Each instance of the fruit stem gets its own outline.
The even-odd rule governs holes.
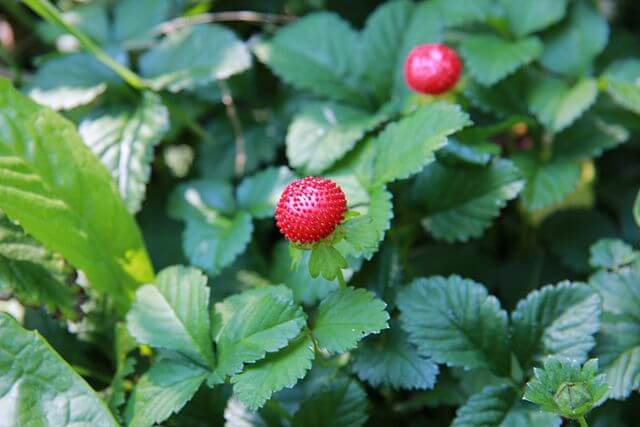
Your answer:
[[[580,416],[577,420],[580,426],[581,427],[588,427],[588,424],[584,417],[585,416]]]
[[[341,268],[340,270],[339,268],[337,277],[341,289],[345,289],[347,286]]]

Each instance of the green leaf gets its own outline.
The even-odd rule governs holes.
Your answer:
[[[501,118],[511,118],[514,114],[527,115],[526,103],[523,102],[530,87],[530,83],[529,74],[522,71],[507,77],[496,84],[489,87],[483,85],[473,80],[469,80],[465,86],[465,94],[474,106],[482,111],[494,114]]]
[[[125,415],[128,427],[150,427],[162,422],[172,414],[178,412],[193,396],[207,376],[207,371],[198,366],[183,362],[164,360],[153,365],[140,379],[128,403]]]
[[[436,7],[446,27],[458,26],[475,22],[483,22],[494,15],[496,11],[495,4],[490,0],[433,0],[431,1]]]
[[[128,357],[128,354],[138,346],[135,340],[127,331],[125,322],[120,322],[115,325],[113,352],[113,358],[117,367],[107,391],[106,399],[111,409],[115,414],[119,413],[119,409],[125,402],[125,381],[126,377],[134,373],[135,369],[136,361],[135,357]]]
[[[4,424],[14,426],[39,425],[45,426],[50,425],[70,426],[74,425],[119,426],[102,400],[90,387],[52,348],[37,332],[28,332],[7,314],[0,313],[0,390],[0,405]]]
[[[524,299],[520,301],[512,314],[511,335],[513,349],[523,368],[528,368],[533,361],[542,359],[547,356],[562,356],[575,359],[580,362],[586,360],[588,354],[595,344],[594,336],[599,327],[600,309],[600,298],[594,291],[584,284],[565,281],[553,286],[549,285],[532,292]]]
[[[640,84],[637,82],[640,77],[640,60],[633,58],[614,62],[605,72],[603,77],[606,92],[611,96],[613,100],[621,106],[637,114],[640,114]]]
[[[277,202],[283,190],[295,177],[293,173],[286,167],[271,167],[243,180],[235,191],[239,209],[247,211],[255,218],[267,218],[273,216]]]
[[[78,130],[84,141],[109,169],[130,212],[135,213],[140,210],[145,195],[146,185],[149,180],[155,147],[165,135],[169,127],[169,113],[159,96],[150,92],[145,92],[136,106],[126,105],[116,105],[94,110],[80,121]]]
[[[310,91],[316,95],[361,106],[367,105],[361,81],[356,74],[357,66],[354,54],[358,49],[359,42],[357,33],[339,16],[331,13],[321,12],[308,15],[279,30],[271,40],[259,43],[254,47],[254,51],[259,60],[266,64],[281,79],[299,89]]]
[[[127,210],[108,171],[83,143],[70,122],[48,109],[39,106],[12,88],[7,80],[0,79],[0,208],[11,218],[20,222],[24,230],[53,251],[61,253],[73,266],[83,271],[96,291],[109,292],[115,301],[117,310],[125,311],[133,296],[133,290],[141,283],[147,283],[153,279],[153,271],[137,225]]]
[[[524,36],[541,30],[561,20],[566,12],[567,4],[567,0],[501,0],[500,2],[504,9],[512,31],[518,36]]]
[[[58,110],[66,110],[90,103],[107,90],[108,86],[121,84],[120,80],[116,74],[88,53],[76,53],[49,59],[40,67],[26,89],[27,94],[37,102]]]
[[[408,332],[411,341],[423,352],[431,356],[436,362],[467,369],[486,368],[499,375],[508,376],[510,367],[510,355],[506,312],[500,308],[499,302],[494,296],[489,296],[486,289],[481,284],[455,276],[445,277],[435,276],[427,279],[423,278],[414,280],[409,286],[399,292],[396,302],[401,313],[400,317],[404,330]]]
[[[245,363],[252,363],[265,358],[268,353],[275,352],[285,347],[287,343],[298,335],[306,323],[305,315],[300,307],[294,304],[291,291],[284,287],[271,287],[265,288],[260,288],[235,295],[215,305],[216,323],[215,339],[217,344],[218,354],[218,363],[214,375],[222,380],[227,376],[239,373]]]
[[[636,223],[640,228],[640,191],[639,191],[634,203],[633,211],[633,215]]]
[[[374,143],[376,148],[375,169],[375,184],[382,184],[406,178],[418,172],[426,165],[435,160],[434,152],[447,143],[447,136],[451,135],[470,123],[468,116],[456,105],[447,104],[442,101],[424,106],[411,116],[390,124],[384,130],[376,139]]]
[[[463,143],[450,138],[446,145],[436,152],[436,159],[443,164],[453,166],[486,166],[490,163],[492,156],[500,154],[501,147],[491,142]]]
[[[598,369],[598,359],[592,359],[588,361],[581,367],[579,361],[563,358],[551,357],[545,360],[543,369],[534,368],[534,378],[527,383],[524,399],[540,406],[541,411],[554,413],[572,419],[582,416],[593,408],[601,403],[608,391],[605,374],[597,375]]]
[[[604,17],[587,2],[573,2],[566,24],[555,28],[543,37],[544,49],[541,59],[542,64],[553,72],[575,76],[582,75],[590,71],[593,59],[603,50],[608,40],[609,32],[608,25]]]
[[[598,117],[586,114],[572,126],[557,135],[554,141],[554,157],[570,160],[584,160],[599,156],[605,151],[612,149],[628,140],[629,136],[629,132],[621,126],[606,123]]]
[[[377,250],[378,244],[382,238],[381,234],[379,233],[372,217],[368,215],[360,215],[351,219],[350,219],[342,224],[342,229],[345,234],[344,238],[356,251],[361,253],[366,252],[372,254]]]
[[[434,237],[448,241],[465,241],[471,238],[481,236],[508,201],[516,197],[523,187],[524,183],[518,169],[509,160],[497,160],[486,167],[478,168],[450,167],[437,162],[428,166],[415,182],[413,192],[414,197],[425,207],[426,211],[422,224]]]
[[[75,5],[61,14],[65,22],[70,24],[87,34],[91,39],[101,44],[105,44],[109,41],[110,33],[108,12],[104,4],[96,3],[83,4]],[[61,28],[53,23],[45,21],[39,21],[36,25],[36,33],[46,41],[52,44],[56,43],[63,35],[68,34]]]
[[[241,373],[231,378],[231,382],[234,386],[234,395],[250,409],[255,410],[261,407],[271,398],[272,394],[285,388],[292,388],[299,380],[303,378],[311,368],[315,354],[312,339],[305,334],[289,343],[287,347],[275,353],[270,353],[263,359],[249,366]]]
[[[360,427],[367,421],[367,396],[363,389],[355,380],[344,377],[339,377],[327,383],[301,404],[300,408],[294,415],[291,423],[292,427]]]
[[[591,246],[589,263],[592,268],[596,268],[613,270],[617,270],[637,260],[640,254],[622,240],[616,239],[602,239]]]
[[[358,342],[368,335],[375,334],[388,327],[389,314],[385,310],[387,304],[376,298],[374,294],[364,289],[357,289],[349,287],[336,290],[321,302],[312,329],[313,335],[317,340],[320,347],[332,353],[343,353],[357,346]]]
[[[153,32],[159,24],[170,18],[173,7],[172,1],[168,0],[123,0],[116,3],[113,12],[113,37],[129,49],[135,49],[147,46],[153,42],[154,36]]]
[[[209,289],[206,284],[208,279],[197,269],[190,267],[174,266],[161,271],[153,284],[143,286],[136,292],[136,300],[127,316],[127,326],[130,333],[140,343],[179,352],[188,357],[196,363],[205,366],[213,366],[213,354],[210,336],[209,305]]]
[[[167,89],[172,92],[178,92],[187,89],[194,89],[205,84],[226,79],[251,67],[251,57],[249,51],[242,41],[238,40],[234,33],[222,26],[214,24],[194,26],[173,32],[140,58],[140,68],[142,76],[149,80],[154,89]]]
[[[464,36],[461,46],[461,53],[472,76],[483,85],[493,85],[522,66],[534,61],[542,52],[543,46],[537,38],[531,37],[514,41],[509,41],[493,35],[485,34]]]
[[[329,243],[324,241],[322,241],[313,246],[308,264],[310,276],[316,278],[320,276],[325,279],[331,281],[336,279],[341,274],[341,269],[347,268],[348,264],[342,254]]]
[[[287,149],[287,157],[292,167],[303,171],[307,174],[317,174],[323,172],[352,149],[365,133],[380,123],[385,118],[384,114],[372,115],[368,112],[357,108],[344,105],[326,102],[321,104],[317,103],[308,106],[295,116],[289,128],[286,139]]]
[[[521,195],[522,203],[527,210],[532,211],[544,209],[561,202],[576,189],[580,176],[580,166],[579,162],[559,159],[553,159],[549,161],[542,161],[536,152],[514,154],[512,159],[524,175],[526,183]]]
[[[438,370],[437,364],[409,342],[407,334],[401,329],[397,323],[392,323],[391,328],[383,333],[374,340],[366,340],[355,354],[353,369],[360,379],[367,382],[374,387],[388,386],[397,389],[419,390],[430,389],[434,387]]]

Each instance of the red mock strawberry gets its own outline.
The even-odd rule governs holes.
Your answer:
[[[462,68],[462,64],[456,52],[450,48],[442,44],[423,44],[415,47],[410,51],[405,60],[404,67],[404,74],[407,85],[416,92],[432,94],[440,94],[446,92],[456,84],[460,76]]]
[[[308,177],[294,181],[287,186],[280,197],[275,212],[276,222],[280,230],[289,241],[300,243],[311,243],[316,242],[330,235],[343,219],[347,210],[346,197],[341,188],[332,180],[316,177]]]

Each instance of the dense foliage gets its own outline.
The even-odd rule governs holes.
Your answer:
[[[640,396],[640,137],[640,37],[634,0],[429,0],[421,1],[241,0],[3,0],[0,4],[0,170],[0,426],[135,426],[376,426],[535,427],[636,425]],[[276,204],[286,185],[308,175],[334,180],[346,196],[348,213],[330,236],[311,244],[289,244],[273,221]],[[464,72],[455,86],[439,96],[415,93],[406,85],[403,62],[414,46],[443,42],[459,54]],[[305,218],[287,218],[297,234]],[[335,205],[331,218],[343,216],[344,206]]]

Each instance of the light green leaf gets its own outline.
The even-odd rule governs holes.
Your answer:
[[[409,342],[407,334],[401,329],[397,323],[392,323],[391,328],[383,333],[374,340],[366,340],[355,354],[353,369],[361,380],[366,381],[374,387],[389,386],[395,389],[431,389],[435,385],[438,368],[434,361],[425,355]]]
[[[39,67],[37,72],[26,88],[27,94],[37,102],[57,110],[66,110],[90,103],[107,90],[107,86],[122,84],[117,75],[91,55],[86,53],[76,53],[49,59]]]
[[[7,314],[0,313],[0,390],[0,406],[3,424],[10,426],[49,426],[96,425],[108,427],[117,427],[118,424],[102,400],[90,387],[53,349],[37,332],[28,332]]]
[[[541,59],[542,64],[548,69],[557,73],[579,76],[589,72],[592,67],[592,61],[604,48],[608,40],[609,32],[608,25],[604,17],[587,2],[572,2],[568,20],[565,25],[555,28],[543,37],[544,49]]]
[[[518,36],[524,36],[543,29],[561,20],[565,14],[567,6],[567,0],[501,0],[500,2],[503,6],[512,31]]]
[[[266,64],[281,79],[299,89],[310,91],[316,95],[365,107],[368,103],[364,97],[362,82],[354,72],[358,69],[354,55],[359,46],[358,33],[351,28],[349,24],[337,15],[325,12],[309,14],[279,30],[271,40],[259,43],[254,47],[254,51],[259,60]]]
[[[561,356],[573,358],[581,362],[586,360],[588,354],[595,344],[594,336],[599,327],[600,309],[600,297],[584,284],[564,281],[555,286],[550,285],[532,292],[524,299],[520,301],[511,316],[512,321],[511,330],[512,347],[523,368],[528,368],[533,361],[540,360],[547,356]]]
[[[361,109],[339,104],[324,103],[309,105],[294,117],[287,134],[287,155],[290,165],[294,168],[302,170],[307,174],[316,174],[321,173],[350,151],[365,133],[380,123],[385,117],[384,113],[373,115]]]
[[[292,388],[299,380],[303,378],[311,368],[315,354],[312,339],[305,334],[291,342],[288,346],[278,352],[269,354],[263,359],[247,367],[243,372],[232,377],[230,381],[233,385],[234,395],[250,409],[255,410],[261,407],[271,398],[272,394],[285,388]]]
[[[413,191],[414,197],[426,208],[426,214],[421,224],[436,238],[448,241],[465,241],[471,238],[481,236],[508,201],[516,197],[523,187],[524,182],[518,169],[509,160],[497,160],[487,167],[475,168],[446,166],[438,162],[433,163],[426,168],[416,181]]]
[[[461,53],[472,76],[483,85],[493,85],[522,66],[534,61],[542,52],[542,44],[537,38],[531,37],[514,41],[509,41],[490,34],[478,34],[465,36],[461,45]]]
[[[172,414],[178,412],[192,397],[201,385],[207,375],[207,371],[198,366],[170,360],[163,360],[153,365],[140,379],[128,403],[125,415],[128,427],[150,427],[162,422]]]
[[[608,67],[603,76],[605,85],[605,90],[612,98],[617,103],[623,107],[640,115],[640,60],[632,57],[631,59],[621,60],[614,63]]]
[[[481,284],[455,276],[445,277],[435,276],[427,279],[423,278],[415,280],[407,287],[399,292],[396,302],[400,310],[403,329],[409,333],[410,340],[423,352],[431,356],[436,362],[467,369],[486,368],[499,375],[508,375],[510,367],[510,355],[506,312],[500,308],[499,302],[494,296],[489,296],[486,289]]]
[[[389,315],[385,309],[387,304],[376,298],[374,294],[364,289],[357,289],[349,287],[336,290],[321,302],[312,329],[312,333],[322,348],[332,353],[343,353],[355,347],[359,341],[368,335],[377,333],[382,330],[388,328]]]
[[[527,210],[532,211],[544,209],[561,202],[576,189],[580,176],[580,163],[576,161],[571,161],[559,159],[553,159],[546,162],[540,159],[538,153],[533,152],[515,154],[512,159],[521,171],[525,178],[526,184],[521,196],[522,203]]]
[[[345,234],[344,238],[357,252],[361,253],[365,252],[373,254],[378,246],[379,241],[382,240],[382,235],[379,233],[372,217],[368,215],[360,215],[343,223],[341,227]]]
[[[153,42],[154,35],[153,30],[160,24],[169,18],[171,14],[173,6],[171,0],[121,0],[116,3],[113,12],[113,37],[129,49],[135,49],[149,45]]]
[[[190,267],[174,266],[161,271],[153,284],[143,286],[136,292],[136,300],[127,316],[127,326],[130,333],[138,342],[160,348],[177,351],[188,357],[196,363],[205,366],[213,366],[213,354],[210,336],[209,305],[209,289],[206,284],[208,279],[197,269]]]
[[[238,40],[234,33],[222,26],[212,24],[189,27],[172,33],[140,58],[140,68],[142,76],[149,80],[154,89],[167,89],[173,92],[178,92],[185,89],[192,89],[219,80],[224,80],[251,67],[251,55],[242,41]]]
[[[316,244],[312,249],[308,264],[310,276],[316,278],[320,276],[325,279],[331,281],[336,279],[341,273],[341,269],[347,268],[348,264],[342,254],[329,243],[323,241]]]
[[[125,206],[108,171],[83,143],[70,122],[48,109],[39,106],[12,88],[8,80],[0,79],[0,208],[11,218],[20,222],[25,231],[52,250],[60,253],[75,267],[82,270],[95,290],[111,293],[119,310],[125,311],[133,296],[133,291],[138,285],[153,280],[153,271],[138,228]]]
[[[411,116],[390,124],[384,130],[376,139],[374,143],[376,148],[375,169],[375,184],[382,184],[406,178],[418,172],[426,165],[435,160],[434,152],[445,144],[448,136],[454,133],[470,123],[468,116],[456,105],[439,102],[424,106]]]
[[[247,211],[255,218],[267,218],[273,216],[277,202],[283,190],[295,177],[293,173],[286,167],[271,167],[243,180],[235,191],[239,209]]]
[[[115,105],[93,111],[80,122],[78,130],[84,141],[109,169],[130,212],[135,213],[140,210],[145,195],[146,185],[149,180],[155,147],[165,135],[169,127],[169,113],[159,96],[150,92],[145,92],[136,106],[124,105]]]
[[[592,268],[598,268],[603,269],[616,270],[633,262],[640,256],[640,254],[622,240],[616,239],[602,239],[590,247],[590,258],[589,263]]]

